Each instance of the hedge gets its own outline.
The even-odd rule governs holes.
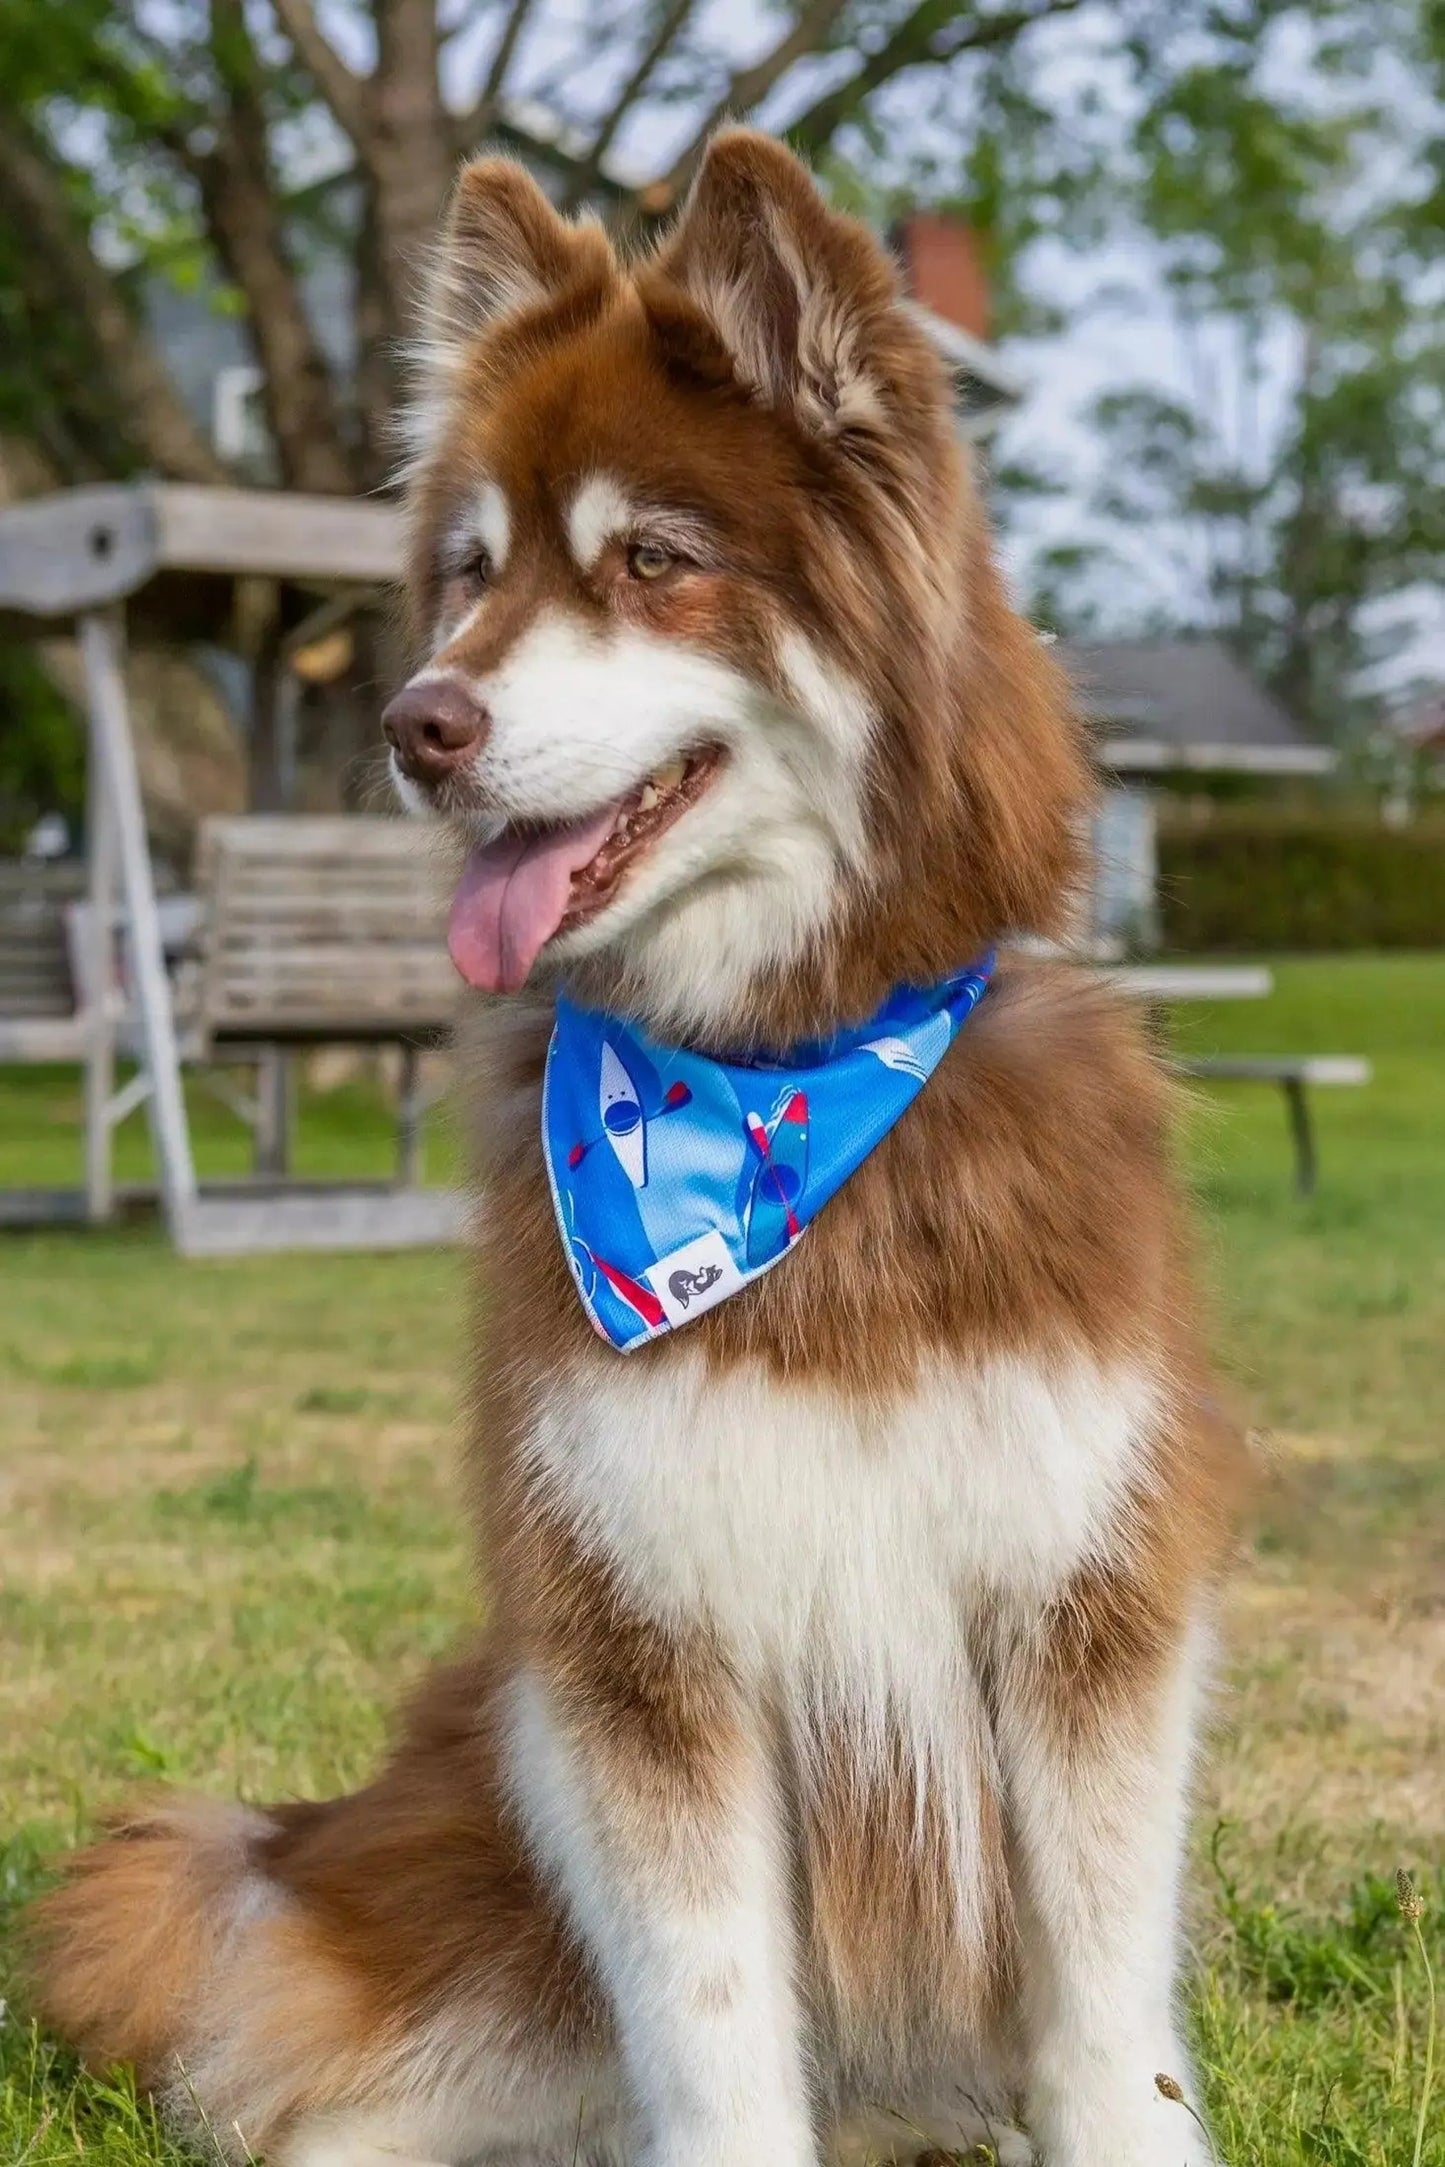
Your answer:
[[[1361,819],[1239,810],[1217,815],[1198,826],[1161,822],[1158,839],[1160,935],[1164,948],[1181,951],[1415,949],[1445,946],[1445,818],[1433,813],[1398,831]]]

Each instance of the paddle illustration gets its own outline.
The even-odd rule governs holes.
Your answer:
[[[656,1113],[649,1115],[643,1109],[641,1092],[616,1046],[609,1040],[603,1040],[599,1070],[599,1132],[571,1146],[566,1164],[574,1171],[598,1144],[607,1142],[634,1188],[643,1188],[647,1181],[647,1131],[649,1122],[687,1106],[693,1097],[690,1088],[680,1080],[670,1085]]]
[[[798,1238],[802,1230],[794,1209],[806,1178],[808,1161],[809,1111],[806,1094],[795,1089],[768,1126],[756,1112],[746,1113],[744,1126],[760,1162],[754,1178],[746,1216],[747,1261],[750,1267],[763,1263],[778,1251],[780,1235],[790,1242]]]

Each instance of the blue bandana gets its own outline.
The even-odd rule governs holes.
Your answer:
[[[993,953],[929,991],[897,988],[867,1024],[797,1050],[792,1062],[774,1067],[736,1065],[658,1043],[640,1029],[558,999],[544,1082],[543,1141],[559,1228],[586,1312],[600,1334],[623,1352],[694,1319],[779,1261],[921,1090],[986,990],[994,963]]]

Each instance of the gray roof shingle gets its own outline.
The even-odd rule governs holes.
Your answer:
[[[1092,727],[1109,765],[1159,767],[1174,764],[1222,768],[1267,766],[1317,770],[1330,764],[1332,755],[1302,732],[1278,701],[1258,684],[1221,639],[1202,637],[1095,643],[1060,640],[1052,651],[1072,681],[1080,713]]]

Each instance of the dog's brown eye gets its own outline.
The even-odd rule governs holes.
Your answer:
[[[627,561],[629,576],[641,580],[656,580],[672,568],[678,561],[674,554],[659,544],[643,542],[632,545],[628,550]]]
[[[465,560],[461,569],[463,577],[473,586],[480,588],[490,584],[494,568],[490,553],[484,548],[479,548]]]

